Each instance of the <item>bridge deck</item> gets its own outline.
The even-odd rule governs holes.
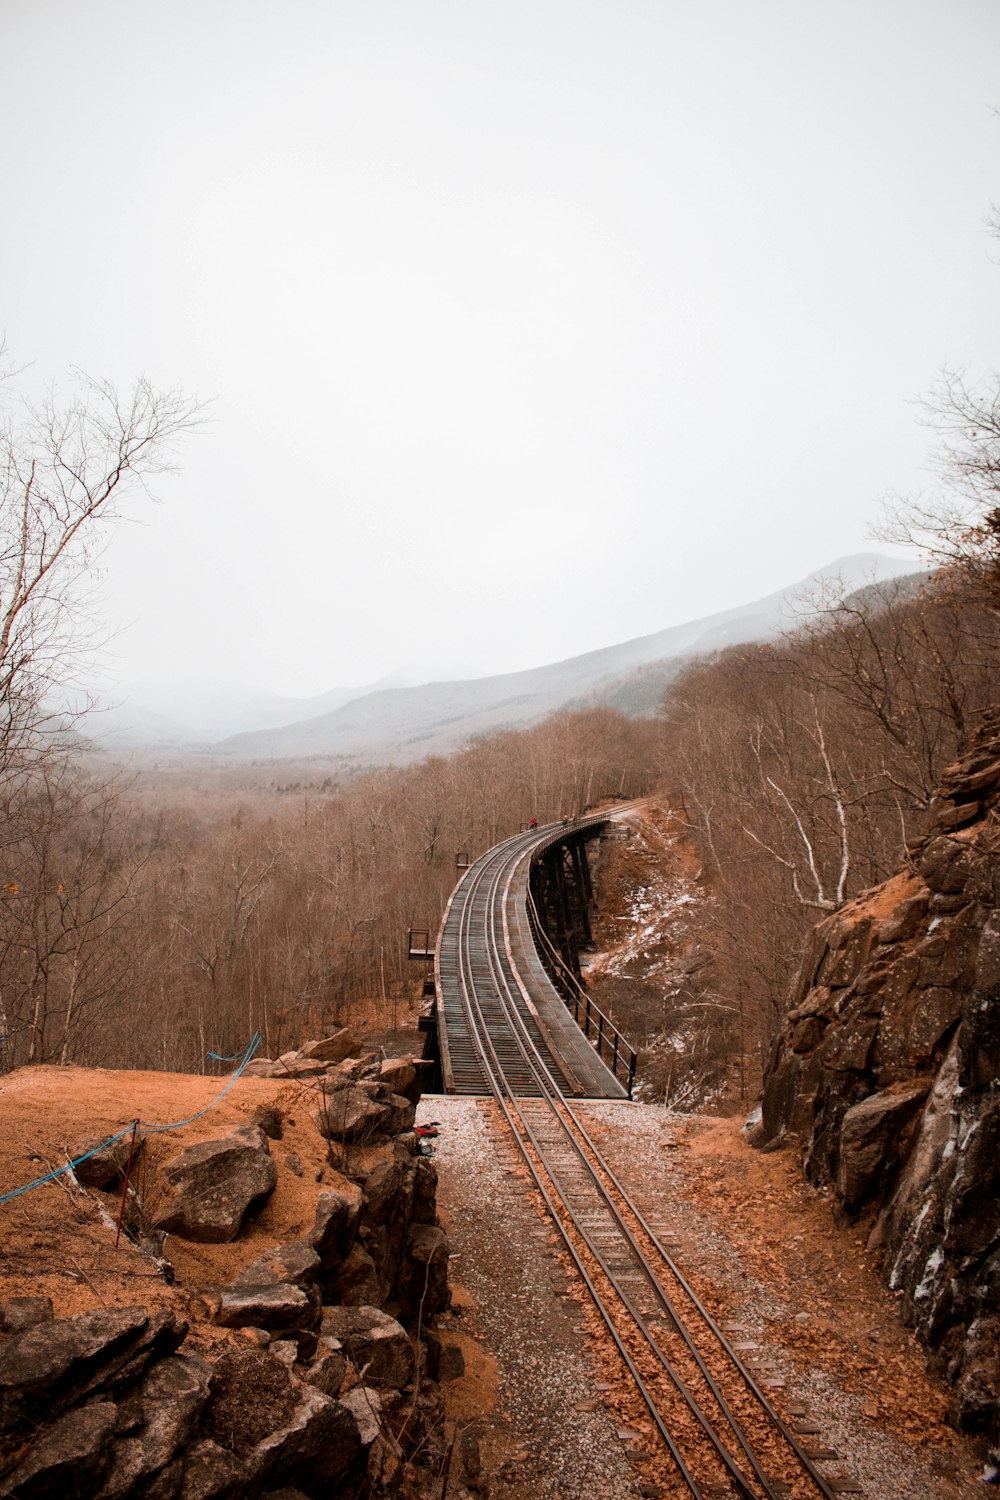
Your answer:
[[[551,825],[492,849],[473,865],[455,891],[441,927],[435,966],[436,997],[444,1089],[449,1093],[486,1094],[490,1091],[469,1025],[462,990],[461,961],[471,966],[493,1040],[515,1089],[529,1094],[535,1091],[526,1065],[521,1065],[511,1026],[504,1016],[491,974],[498,967],[520,995],[519,1013],[561,1091],[569,1097],[624,1098],[627,1092],[600,1058],[575,1021],[548,976],[535,948],[527,913],[527,896],[532,852],[556,840],[561,830]],[[485,881],[476,886],[476,877],[490,867],[500,877],[497,899],[490,900]],[[499,891],[504,891],[501,914]]]

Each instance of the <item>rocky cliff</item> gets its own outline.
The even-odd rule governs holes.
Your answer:
[[[907,866],[895,878],[863,894],[816,927],[804,957],[786,1019],[769,1059],[757,1145],[798,1136],[809,1180],[832,1191],[839,1215],[870,1224],[870,1245],[880,1254],[887,1282],[898,1293],[903,1319],[918,1330],[954,1388],[953,1416],[959,1427],[998,1442],[1000,1434],[1000,901],[1000,713],[986,717],[965,757],[946,771],[923,835],[909,845]]]
[[[83,1155],[65,1188],[73,1234],[63,1264],[88,1256],[87,1291],[98,1304],[62,1317],[48,1295],[0,1295],[0,1496],[42,1500],[74,1494],[105,1500],[230,1500],[280,1492],[283,1497],[436,1494],[443,1451],[443,1415],[438,1381],[447,1351],[433,1327],[448,1304],[448,1241],[436,1221],[436,1172],[421,1152],[413,1121],[420,1084],[414,1060],[343,1056],[354,1038],[340,1033],[292,1056],[279,1071],[289,1081],[246,1115],[265,1084],[246,1081],[237,1120],[150,1166],[140,1194],[122,1186],[123,1144]],[[291,1179],[311,1210],[295,1237],[276,1242],[257,1226]],[[8,1209],[0,1277],[29,1229],[26,1214],[46,1215],[51,1187],[30,1195],[20,1223]],[[325,1164],[312,1157],[314,1190],[306,1188],[303,1160],[284,1149],[297,1118],[296,1145],[325,1144]],[[112,1305],[136,1277],[151,1293],[147,1305]],[[10,1099],[30,1090],[31,1079],[7,1080]],[[41,1234],[24,1245],[44,1271]],[[121,1204],[125,1239],[117,1251],[114,1210]],[[227,1282],[203,1279],[212,1265],[229,1269]],[[262,1059],[255,1070],[260,1079],[278,1066]]]

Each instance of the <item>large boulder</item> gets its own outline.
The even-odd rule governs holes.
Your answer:
[[[340,1187],[322,1193],[318,1196],[314,1225],[308,1236],[308,1244],[318,1256],[322,1270],[329,1271],[337,1267],[349,1253],[354,1241],[363,1203],[363,1193],[356,1184],[345,1181]]]
[[[273,1283],[266,1285],[238,1284],[222,1289],[215,1320],[221,1327],[253,1327],[272,1331],[310,1328],[317,1320],[319,1311],[319,1292],[312,1294],[306,1288],[285,1283]]]
[[[173,1191],[171,1200],[158,1214],[154,1227],[198,1242],[227,1242],[236,1238],[247,1213],[264,1202],[273,1191],[277,1181],[277,1171],[262,1131],[251,1125],[214,1138],[195,1143],[166,1164],[162,1172]]]
[[[281,1055],[277,1061],[285,1075],[292,1078],[317,1078],[325,1072],[326,1064],[321,1061],[304,1057],[300,1052],[294,1051]]]
[[[276,1487],[287,1480],[311,1492],[314,1487],[328,1485],[345,1474],[361,1451],[357,1422],[348,1409],[313,1386],[297,1381],[282,1362],[264,1350],[230,1350],[217,1362],[212,1376],[209,1415],[214,1440],[240,1456],[259,1488]]]
[[[412,1381],[415,1365],[415,1357],[413,1347],[403,1327],[388,1314],[373,1306],[341,1306],[326,1309],[323,1316],[323,1333],[338,1340],[353,1365],[371,1386],[401,1389]]]
[[[415,1105],[419,1100],[418,1074],[412,1058],[407,1057],[386,1059],[379,1066],[379,1081],[387,1085],[392,1093],[402,1096]]]
[[[361,1044],[357,1034],[348,1028],[344,1028],[325,1038],[306,1042],[299,1051],[303,1058],[322,1062],[327,1064],[340,1062],[349,1057],[356,1057],[360,1050]]]
[[[238,1287],[247,1285],[260,1287],[285,1283],[297,1286],[308,1286],[317,1282],[321,1268],[321,1260],[315,1249],[306,1240],[296,1240],[272,1248],[245,1268],[236,1279],[234,1285]]]
[[[152,1314],[142,1307],[106,1308],[55,1321],[42,1322],[0,1343],[0,1431],[32,1424],[42,1412],[50,1416],[92,1394],[108,1389],[127,1374],[138,1378],[145,1364],[155,1356],[173,1352],[185,1337],[186,1325],[179,1323],[171,1311]]]
[[[197,1357],[176,1355],[153,1364],[138,1392],[121,1404],[117,1428],[125,1433],[114,1444],[108,1470],[97,1494],[97,1500],[122,1500],[135,1494],[164,1469],[192,1437],[208,1397],[210,1366]]]
[[[268,1079],[274,1079],[287,1076],[286,1070],[276,1061],[262,1056],[251,1060],[244,1069],[244,1076]]]
[[[0,1492],[14,1500],[60,1500],[67,1496],[96,1493],[95,1487],[107,1463],[112,1437],[118,1421],[118,1410],[112,1401],[96,1401],[65,1413],[35,1441],[25,1459],[0,1482]]]
[[[373,1139],[388,1130],[393,1115],[389,1106],[372,1098],[358,1085],[347,1084],[330,1093],[326,1092],[316,1115],[317,1124],[322,1135],[326,1138],[353,1144]]]

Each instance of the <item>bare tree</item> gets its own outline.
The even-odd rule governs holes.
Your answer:
[[[24,763],[66,723],[64,707],[56,702],[55,691],[70,682],[88,648],[85,603],[88,570],[124,497],[173,465],[178,436],[198,423],[200,406],[177,391],[159,392],[142,378],[125,397],[110,384],[76,373],[70,398],[62,400],[53,389],[38,403],[16,397],[9,371],[0,409],[0,774]]]
[[[991,610],[1000,612],[1000,372],[995,371],[975,382],[962,371],[946,370],[924,404],[927,424],[941,436],[935,463],[946,488],[942,494],[919,500],[893,498],[886,504],[886,518],[877,533],[882,539],[915,547]]]

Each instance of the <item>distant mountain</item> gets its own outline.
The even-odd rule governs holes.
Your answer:
[[[119,685],[115,692],[100,696],[95,707],[84,717],[83,730],[90,738],[108,749],[209,749],[216,742],[248,730],[266,730],[327,714],[353,699],[398,683],[395,675],[365,686],[334,688],[313,697],[293,698],[224,681],[173,679],[152,679]]]
[[[452,750],[478,734],[527,727],[561,707],[608,703],[634,714],[653,711],[667,681],[692,657],[743,642],[773,638],[808,612],[807,600],[836,578],[847,591],[913,570],[906,562],[870,553],[844,558],[784,590],[742,606],[562,661],[522,672],[357,694],[328,711],[270,728],[234,735],[212,746],[213,753],[246,760],[333,757],[373,761],[405,761]]]

